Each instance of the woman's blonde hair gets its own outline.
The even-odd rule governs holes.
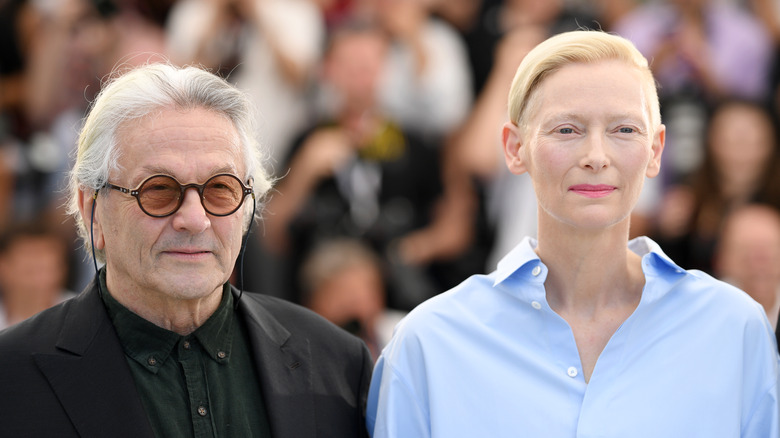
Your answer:
[[[647,60],[630,41],[622,37],[599,31],[578,30],[559,34],[551,37],[538,45],[526,55],[518,68],[514,77],[509,95],[508,106],[510,120],[523,130],[526,126],[529,112],[533,111],[535,92],[545,78],[567,65],[578,63],[591,63],[615,60],[623,62],[640,70],[644,80],[645,102],[650,117],[651,125],[654,129],[661,124],[660,106],[655,82]]]

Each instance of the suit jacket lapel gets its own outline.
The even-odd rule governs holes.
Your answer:
[[[317,432],[315,419],[312,383],[312,367],[308,339],[293,337],[266,309],[245,298],[238,304],[247,325],[255,361],[258,371],[261,388],[273,436],[277,438],[294,438],[315,437]]]
[[[150,437],[154,436],[125,358],[124,353],[93,281],[81,295],[75,298],[67,315],[57,346],[59,354],[33,354],[36,364],[45,376],[80,435],[84,437]]]

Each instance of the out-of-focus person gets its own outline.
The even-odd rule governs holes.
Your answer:
[[[290,171],[280,181],[269,203],[262,242],[273,255],[290,259],[289,283],[294,287],[303,258],[320,240],[347,236],[360,238],[393,263],[388,273],[389,303],[393,308],[408,309],[435,293],[435,273],[428,270],[460,236],[443,236],[438,232],[418,234],[432,226],[435,207],[442,194],[441,164],[438,150],[420,136],[406,130],[384,112],[378,100],[383,69],[387,60],[388,41],[386,35],[373,24],[360,21],[345,23],[331,35],[322,68],[323,93],[329,97],[322,119],[303,135],[292,151],[286,167]],[[410,237],[423,244],[406,245]]]
[[[432,137],[437,141],[449,134],[464,120],[472,104],[471,75],[467,49],[460,36],[452,26],[431,14],[429,2],[424,0],[369,0],[368,14],[390,36],[391,42],[388,51],[381,84],[378,90],[380,94],[379,101],[385,113],[408,131]],[[439,143],[433,142],[432,147]]]
[[[716,250],[714,265],[716,276],[742,289],[762,305],[770,322],[777,333],[778,319],[780,315],[780,212],[777,208],[764,204],[749,204],[738,208],[728,214],[724,220]]]
[[[88,101],[95,97],[100,88],[100,81],[119,65],[130,66],[161,60],[165,52],[163,29],[118,0],[63,0],[54,2],[32,2],[37,10],[35,39],[31,42],[27,70],[27,102],[28,114],[34,124],[46,126],[54,121],[64,110],[79,109],[83,113]]]
[[[390,340],[393,329],[405,313],[386,307],[386,293],[383,261],[369,246],[356,239],[342,238],[323,242],[307,255],[301,270],[301,278],[304,304],[333,323],[358,336],[366,343],[374,358],[378,358],[380,351]]]
[[[0,329],[13,325],[74,296],[74,293],[66,289],[68,269],[68,246],[59,232],[41,223],[10,224],[0,237]]]

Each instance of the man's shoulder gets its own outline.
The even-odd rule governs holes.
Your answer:
[[[61,333],[62,326],[72,305],[70,299],[41,312],[27,319],[0,331],[0,356],[6,355],[15,352],[30,351],[34,349],[54,349],[56,341]]]
[[[283,326],[291,335],[304,336],[310,339],[333,339],[338,342],[359,345],[360,339],[337,326],[318,314],[307,308],[289,301],[268,295],[249,292],[244,292],[241,301],[245,300],[248,307],[266,312],[277,322]]]

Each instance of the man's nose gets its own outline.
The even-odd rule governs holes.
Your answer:
[[[201,202],[200,195],[196,188],[188,188],[184,193],[182,203],[178,211],[174,212],[173,225],[175,229],[184,231],[185,230],[195,233],[199,233],[204,231],[210,227],[210,219]]]

